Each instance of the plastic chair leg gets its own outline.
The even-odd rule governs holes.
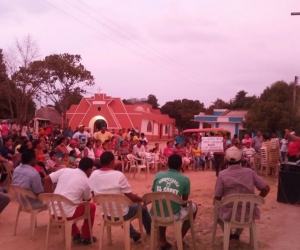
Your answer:
[[[258,248],[257,232],[256,226],[255,222],[253,223],[252,224],[252,228],[250,228],[251,232],[250,236],[251,235],[252,236],[251,239],[251,246],[255,249],[253,250],[257,250]]]
[[[16,236],[17,225],[18,223],[19,215],[21,211],[21,207],[19,205],[18,209],[15,223],[14,230],[14,234],[12,235]]]
[[[49,219],[47,227],[46,240],[46,250],[48,250],[49,246],[49,236],[50,232],[51,222],[50,216],[49,215]]]
[[[65,238],[66,250],[71,250],[72,241],[71,237],[71,233],[72,225],[73,224],[72,221],[69,221],[65,223]]]
[[[103,248],[103,240],[104,232],[104,228],[105,226],[103,221],[100,225],[100,230],[99,245],[99,250],[102,250]]]
[[[229,245],[230,231],[230,223],[224,222],[224,235],[223,244],[223,248],[224,250],[228,250],[229,249]]]
[[[183,250],[183,243],[181,230],[182,226],[182,223],[179,221],[178,221],[174,223],[174,230],[176,238],[177,244],[177,249],[179,250]]]
[[[214,245],[216,233],[217,228],[218,220],[217,218],[214,218],[214,222],[212,232],[212,243],[211,241],[212,247]]]
[[[155,242],[155,224],[152,220],[151,228],[150,243],[150,250],[155,250],[156,243]]]
[[[31,230],[30,237],[33,241],[34,239],[35,228],[37,217],[37,211],[33,210],[31,212]]]
[[[124,221],[123,226],[124,232],[124,236],[125,250],[130,250],[130,220],[128,221]]]
[[[138,167],[137,166],[138,176],[139,180],[140,178],[140,173],[141,169]]]
[[[111,226],[106,226],[107,232],[108,244],[111,245],[112,243],[111,228]]]
[[[194,223],[193,219],[190,219],[190,227],[192,239],[193,247],[191,247],[195,250],[196,250],[196,243],[195,232]]]

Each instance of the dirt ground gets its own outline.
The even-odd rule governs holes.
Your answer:
[[[277,179],[274,177],[263,177],[271,187],[270,194],[267,196],[265,205],[261,207],[261,220],[257,221],[259,249],[266,249],[281,250],[285,249],[294,250],[300,249],[300,239],[299,234],[300,230],[299,215],[299,207],[291,205],[278,203],[276,202],[277,188]],[[222,231],[218,228],[215,247],[210,246],[213,216],[213,208],[212,204],[215,181],[215,175],[213,171],[207,170],[203,172],[186,172],[185,175],[189,177],[191,181],[191,193],[190,198],[198,205],[199,211],[195,223],[197,245],[195,249],[222,249]],[[13,237],[13,229],[17,208],[16,202],[11,202],[0,216],[0,250],[12,250],[21,249],[40,250],[45,249],[45,239],[48,214],[45,211],[38,215],[38,226],[35,232],[35,241],[29,240],[30,218],[28,214],[21,213],[18,225],[17,235]],[[142,173],[142,180],[134,179],[129,179],[133,192],[141,196],[150,191],[154,173],[151,174],[146,181]],[[105,249],[124,249],[123,238],[123,230],[120,228],[112,228],[113,245],[109,247],[105,241]],[[64,249],[64,244],[62,234],[58,234],[53,228],[50,240],[50,250]],[[249,234],[248,230],[242,234],[240,246],[231,249],[251,249],[248,244],[249,240]],[[99,228],[100,218],[98,210],[93,229],[93,235],[99,238]],[[145,236],[146,243],[144,247],[139,243],[131,245],[131,249],[136,250],[149,249],[149,238]],[[90,249],[98,249],[98,242],[90,246],[73,245],[73,250]],[[168,235],[170,242],[174,242],[172,228],[168,228]],[[185,239],[191,245],[191,238],[189,232]],[[133,224],[136,229],[138,225],[134,220]]]

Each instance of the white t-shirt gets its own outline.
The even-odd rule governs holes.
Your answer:
[[[79,203],[83,200],[89,200],[91,197],[91,193],[88,182],[88,178],[86,174],[80,169],[64,168],[50,174],[49,176],[53,183],[58,183],[55,189],[54,194],[59,194],[66,197],[70,200],[75,203]],[[76,209],[76,206],[73,206],[62,204],[62,206],[67,217],[72,217]],[[56,207],[57,215],[60,215],[58,207]]]
[[[21,136],[27,136],[28,127],[27,126],[23,126],[22,129]]]
[[[142,138],[141,136],[139,139],[141,141],[146,141],[148,144],[148,141],[146,137]]]
[[[255,148],[250,147],[250,148],[245,147],[247,148],[244,148],[242,152],[243,152],[243,155],[247,158],[252,158],[253,156],[256,152],[254,149]]]
[[[140,148],[136,145],[134,145],[133,150],[133,154],[136,155],[141,152],[145,152],[145,148],[142,144]]]
[[[75,149],[71,148],[68,144],[67,149],[69,153],[73,150],[74,150],[76,151],[76,155],[82,154],[81,153],[80,151],[76,146]]]
[[[281,147],[280,151],[283,152],[287,152],[288,146],[288,141],[287,140],[283,138],[280,142],[281,143]]]
[[[103,170],[99,169],[101,170],[95,170],[91,175],[89,178],[89,184],[90,188],[94,193],[94,195],[101,194],[117,194],[132,193],[131,188],[126,177],[125,176],[122,172],[111,169],[107,169]],[[121,209],[123,214],[123,216],[127,214],[129,209],[127,205],[121,205]],[[117,209],[113,203],[113,209],[114,217],[118,217]],[[99,206],[101,214],[103,215],[103,210],[101,206]],[[107,204],[107,209],[109,212],[109,208]]]
[[[73,138],[79,141],[80,143],[80,147],[83,148],[85,147],[88,139],[89,138],[91,137],[89,133],[85,131],[83,133],[79,132],[76,132],[73,136]]]

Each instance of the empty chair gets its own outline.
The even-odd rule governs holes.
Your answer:
[[[130,164],[129,177],[129,179],[131,174],[133,171],[133,176],[134,178],[137,171],[138,175],[138,176],[140,180],[140,175],[141,169],[144,169],[144,172],[147,180],[147,177],[149,173],[149,167],[147,166],[145,158],[138,158],[132,155],[127,155],[127,159],[128,157]]]
[[[183,222],[189,219],[192,238],[193,245],[192,249],[196,250],[196,246],[194,224],[192,204],[192,201],[184,201],[178,196],[170,192],[155,192],[153,193],[148,193],[143,195],[142,199],[145,204],[152,203],[153,214],[152,217],[153,220],[151,226],[151,235],[150,250],[156,249],[155,239],[155,235],[157,235],[157,243],[159,240],[159,231],[158,229],[160,226],[163,227],[173,226],[175,235],[177,242],[177,246],[178,250],[183,250],[182,232],[181,231]],[[173,213],[171,202],[173,202],[181,205],[188,204],[188,213],[186,217],[180,220],[176,219]],[[165,214],[164,207],[167,207],[168,213],[169,214]]]
[[[16,218],[14,229],[14,237],[16,234],[17,226],[20,213],[23,212],[30,213],[31,215],[31,223],[30,238],[34,240],[34,235],[35,229],[37,225],[36,220],[37,222],[37,214],[43,211],[47,210],[47,207],[42,204],[38,199],[38,198],[35,194],[28,190],[17,186],[11,185],[10,187],[13,198],[15,198],[19,205]]]
[[[91,237],[91,242],[93,242],[92,231],[91,219],[90,212],[90,205],[88,201],[77,204],[74,203],[65,197],[61,195],[57,194],[46,193],[42,193],[37,197],[47,205],[49,214],[49,218],[47,230],[46,241],[46,250],[49,246],[49,241],[50,227],[53,225],[59,225],[64,227],[64,235],[66,246],[66,250],[70,250],[72,241],[71,236],[72,225],[80,220],[88,220],[89,230]],[[63,204],[71,206],[75,206],[84,205],[85,207],[84,214],[81,216],[74,219],[67,219],[63,208]]]
[[[122,206],[130,206],[134,204],[130,199],[123,195],[115,194],[100,194],[93,197],[93,202],[100,205],[101,209],[103,212],[103,220],[101,223],[99,247],[100,250],[103,249],[103,242],[104,228],[107,227],[107,232],[108,244],[112,244],[111,233],[111,226],[121,226],[124,230],[124,234],[125,250],[130,250],[130,222],[135,219],[139,219],[139,228],[141,236],[141,240],[143,244],[142,212],[142,207],[141,203],[138,203],[138,211],[135,216],[128,220],[124,220],[122,210]]]
[[[249,194],[241,195],[236,195],[229,195],[225,197],[220,201],[215,200],[214,207],[214,220],[212,240],[212,244],[214,244],[216,233],[217,225],[219,220],[223,221],[224,225],[224,230],[223,249],[226,250],[229,248],[229,241],[231,230],[231,228],[250,228],[250,243],[253,248],[258,250],[257,234],[256,225],[253,216],[255,205],[261,205],[265,203],[264,199],[261,196]],[[228,221],[222,219],[219,215],[219,208],[226,205],[232,203],[232,212],[231,219]],[[238,210],[239,212],[238,206],[242,207],[241,208],[241,212],[239,215]]]

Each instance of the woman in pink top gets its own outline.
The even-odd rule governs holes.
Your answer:
[[[244,136],[244,139],[242,141],[243,146],[245,147],[247,145],[245,144],[249,142],[251,147],[252,145],[252,139],[247,132]]]
[[[98,160],[99,162],[101,154],[103,153],[102,142],[100,139],[96,139],[95,142],[94,150],[96,161]]]
[[[173,141],[169,141],[168,143],[167,141],[167,146],[164,150],[163,154],[165,157],[169,157],[170,155],[174,154],[174,149],[172,147],[174,143]]]
[[[4,137],[8,136],[9,130],[9,126],[8,128],[7,122],[8,121],[4,120],[2,122],[2,137]]]

